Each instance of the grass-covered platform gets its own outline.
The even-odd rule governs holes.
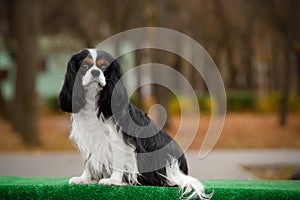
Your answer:
[[[130,186],[105,186],[94,184],[96,185],[68,185],[68,178],[33,177],[25,177],[3,176],[0,179],[0,199],[12,199],[16,200],[37,199],[45,200],[50,199],[78,199],[82,200],[93,199],[137,199],[148,199],[146,200],[156,199],[171,200],[179,198],[178,187]],[[228,200],[233,199],[238,200],[242,199],[244,200],[267,199],[293,200],[300,199],[300,181],[280,181],[258,180],[208,180],[202,181],[206,186],[206,191],[209,193],[214,191],[213,199],[224,200]]]

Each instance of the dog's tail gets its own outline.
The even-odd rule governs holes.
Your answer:
[[[205,189],[203,185],[200,181],[193,177],[189,176],[185,174],[180,170],[178,162],[176,159],[172,159],[172,161],[166,168],[166,178],[169,186],[174,186],[176,185],[180,187],[181,195],[182,199],[200,198],[202,200],[208,200],[212,198],[213,194],[213,191],[210,195],[205,193]]]

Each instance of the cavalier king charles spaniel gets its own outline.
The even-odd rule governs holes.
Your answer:
[[[96,183],[106,185],[140,185],[163,186],[180,186],[182,193],[182,197],[187,196],[187,198],[198,197],[201,199],[210,199],[213,194],[205,194],[204,187],[197,179],[188,175],[188,168],[186,159],[184,153],[177,143],[163,130],[154,124],[147,114],[146,114],[129,102],[129,98],[121,78],[122,75],[119,62],[108,53],[98,49],[85,49],[80,52],[72,56],[68,63],[63,85],[59,97],[59,106],[62,111],[71,113],[72,127],[70,137],[77,145],[84,159],[84,167],[82,175],[78,177],[74,177],[69,180],[69,184],[87,184]]]

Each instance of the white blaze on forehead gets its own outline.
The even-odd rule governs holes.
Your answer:
[[[92,61],[90,63],[90,64],[94,65],[88,69],[82,79],[82,82],[83,86],[87,86],[91,83],[95,81],[99,83],[101,87],[103,87],[107,84],[106,83],[105,77],[102,71],[96,66],[97,52],[95,49],[88,49],[92,58],[85,58],[90,60],[89,61]],[[94,70],[96,70],[100,72],[99,76],[95,77],[94,77],[91,72]]]
[[[94,49],[88,49],[94,61],[94,63],[96,63],[97,53],[98,52]]]

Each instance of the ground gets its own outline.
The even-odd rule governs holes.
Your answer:
[[[292,165],[264,165],[262,166],[244,166],[245,169],[256,176],[257,177],[261,179],[281,180],[285,180],[290,179],[291,175],[296,171],[298,166]]]
[[[228,113],[226,117],[224,128],[218,141],[215,148],[300,148],[300,116],[295,114],[290,114],[289,116],[287,125],[282,128],[279,124],[279,120],[277,115],[273,114],[243,113]],[[40,135],[42,143],[42,147],[32,149],[25,146],[22,142],[19,135],[13,131],[9,123],[0,118],[0,152],[9,151],[20,151],[27,150],[44,151],[76,150],[74,146],[68,139],[70,128],[70,120],[68,114],[54,113],[41,114],[39,121]],[[173,137],[175,137],[179,144],[183,143],[184,139],[191,135],[194,131],[190,127],[191,123],[195,123],[193,116],[186,116],[187,121],[186,125],[182,127],[184,134],[177,134],[177,130],[180,123],[180,117],[174,116],[170,119],[171,124],[168,133]],[[188,146],[190,150],[196,150],[200,149],[204,137],[210,121],[210,115],[204,115],[206,114],[200,116],[200,125],[195,138],[192,143]]]

